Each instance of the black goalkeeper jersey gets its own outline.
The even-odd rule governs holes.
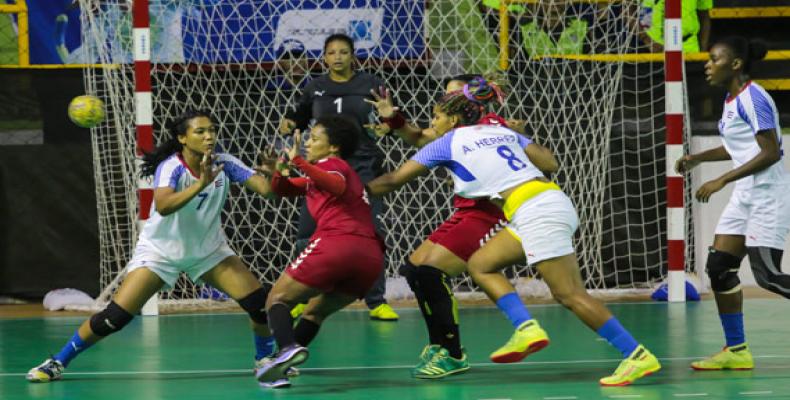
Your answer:
[[[372,174],[380,165],[383,155],[376,145],[376,138],[374,134],[366,130],[363,125],[375,122],[375,112],[372,105],[366,103],[364,99],[372,99],[370,92],[373,88],[377,89],[384,84],[378,77],[366,72],[355,72],[351,79],[345,82],[333,82],[327,74],[315,78],[306,85],[293,110],[287,112],[286,117],[295,121],[298,129],[305,129],[314,120],[329,114],[344,114],[357,121],[361,129],[362,135],[359,139],[359,146],[354,156],[347,160],[365,182],[373,178]]]

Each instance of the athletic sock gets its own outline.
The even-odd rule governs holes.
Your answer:
[[[743,319],[743,313],[735,313],[731,314],[719,314],[719,315],[724,332],[727,348],[745,343],[745,337]]]
[[[294,338],[293,321],[289,307],[282,303],[278,303],[271,306],[268,311],[268,316],[269,326],[276,340],[279,349],[281,350],[296,343]]]
[[[256,354],[255,355],[255,360],[257,361],[274,353],[275,344],[275,340],[273,336],[268,336],[264,337],[254,333],[254,341]]]
[[[598,335],[606,339],[609,343],[620,351],[624,357],[630,356],[639,344],[632,336],[620,323],[615,317],[612,317],[603,324],[597,331]]]
[[[421,265],[417,269],[420,290],[424,293],[426,309],[430,312],[433,324],[428,330],[433,330],[431,336],[438,339],[440,346],[448,350],[451,357],[458,359],[462,358],[463,354],[461,350],[457,308],[457,302],[453,295],[449,282],[449,277],[442,271],[434,267],[426,265]]]
[[[320,325],[308,319],[302,318],[297,324],[294,330],[294,334],[295,340],[299,345],[303,346],[307,346],[315,337],[320,329]]]
[[[58,354],[53,356],[53,359],[59,361],[65,367],[79,354],[83,351],[88,348],[92,345],[84,342],[76,331],[69,341],[65,344]]]
[[[417,268],[408,259],[399,269],[399,274],[405,277],[409,286],[415,295],[416,300],[426,325],[429,337],[429,343],[432,345],[440,345],[441,341],[441,333],[435,327],[433,315],[427,305],[424,291],[421,287],[418,278],[418,273]]]
[[[518,328],[525,321],[532,319],[532,317],[526,307],[516,293],[517,292],[511,292],[499,298],[496,302],[497,307],[507,316],[514,328]]]

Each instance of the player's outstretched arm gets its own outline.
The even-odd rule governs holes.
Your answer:
[[[156,210],[160,215],[165,216],[173,213],[177,211],[181,208],[213,181],[219,173],[223,170],[224,164],[217,166],[214,165],[215,157],[211,151],[206,151],[200,164],[200,179],[182,191],[176,192],[174,188],[170,187],[159,187],[154,190],[154,201]]]
[[[435,138],[425,134],[423,129],[406,119],[397,106],[394,105],[387,89],[382,87],[377,90],[373,88],[370,93],[374,100],[365,99],[364,101],[372,105],[381,119],[385,122],[396,135],[409,144],[421,148]]]
[[[559,164],[550,149],[532,142],[524,150],[530,161],[540,170],[545,173],[555,173],[559,168]]]
[[[271,184],[270,179],[262,175],[256,174],[247,179],[244,183],[244,186],[249,189],[265,197],[271,197],[274,195]]]
[[[427,174],[429,170],[427,167],[413,160],[409,160],[396,170],[380,176],[369,182],[366,186],[369,194],[375,196],[379,196],[396,190],[404,185],[420,176]]]
[[[275,197],[271,182],[272,179],[276,170],[277,159],[277,155],[273,146],[268,146],[259,152],[259,163],[253,168],[257,173],[244,182],[244,186],[253,191],[265,197]]]

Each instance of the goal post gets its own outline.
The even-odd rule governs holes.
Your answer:
[[[325,36],[342,31],[355,39],[359,67],[380,76],[394,94],[402,111],[426,126],[445,79],[460,72],[486,74],[506,88],[506,100],[500,111],[505,117],[524,120],[528,134],[554,151],[562,167],[554,177],[574,202],[581,221],[575,242],[584,282],[590,290],[647,290],[666,280],[671,271],[694,272],[691,214],[679,214],[685,240],[679,265],[668,252],[676,213],[668,210],[669,189],[664,176],[677,150],[665,147],[669,137],[688,136],[687,123],[670,133],[664,77],[665,64],[640,48],[633,19],[640,7],[636,0],[610,2],[568,1],[524,2],[506,13],[474,0],[438,0],[430,2],[383,0],[135,0],[132,7],[115,0],[80,0],[83,45],[87,60],[117,67],[86,70],[87,91],[104,99],[109,112],[106,121],[92,130],[101,245],[101,302],[108,301],[133,250],[149,188],[137,178],[138,149],[164,139],[164,124],[189,106],[212,110],[219,123],[219,147],[252,165],[261,147],[283,144],[276,125],[299,89],[294,63],[282,62],[282,45],[296,41],[306,50],[307,67],[315,74],[323,72],[320,54]],[[292,258],[298,207],[294,199],[269,200],[234,186],[222,217],[230,244],[262,282],[272,283]],[[396,270],[415,247],[451,213],[451,191],[445,183],[446,175],[439,171],[385,198],[386,255],[389,296],[407,296],[409,292]],[[214,304],[210,290],[181,278],[173,289],[159,295],[162,307]],[[378,139],[385,156],[383,171],[394,169],[416,151],[391,136]],[[505,270],[525,295],[534,293],[535,270],[521,264]],[[480,293],[465,274],[453,281],[457,293]],[[148,30],[136,15],[147,2]],[[506,37],[500,36],[503,15],[509,26]],[[509,53],[506,64],[501,64],[502,42]],[[688,198],[688,189],[681,188],[680,198]]]

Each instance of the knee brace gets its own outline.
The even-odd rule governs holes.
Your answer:
[[[265,288],[259,288],[237,302],[249,315],[251,320],[258,324],[264,325],[268,324],[268,318],[265,309],[268,292]]]
[[[783,296],[790,299],[790,275],[783,274],[780,269],[783,250],[764,247],[748,247],[747,250],[749,257],[751,267],[756,281],[760,287]]]
[[[743,257],[739,257],[725,252],[719,251],[710,246],[706,266],[706,271],[711,281],[712,290],[717,293],[727,294],[736,292],[740,290],[740,281],[738,275],[738,271]]]
[[[90,318],[89,325],[91,329],[96,335],[104,337],[120,330],[130,322],[134,317],[134,316],[122,308],[112,300],[105,309],[94,315]]]

